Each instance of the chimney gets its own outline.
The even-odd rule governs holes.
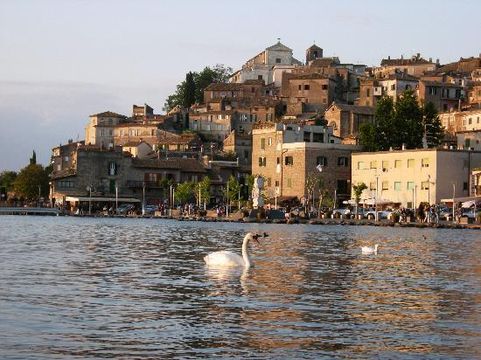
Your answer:
[[[389,61],[391,59],[389,55],[388,58]],[[481,58],[481,53],[480,56]]]
[[[430,63],[432,63],[432,57],[430,57],[429,60]]]
[[[401,55],[401,61],[403,59],[403,55]]]
[[[440,66],[440,62],[439,58],[437,59],[436,60],[436,65],[439,66]]]

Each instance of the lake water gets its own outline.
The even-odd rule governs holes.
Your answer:
[[[0,216],[0,359],[83,358],[254,358],[258,359],[287,358],[355,358],[426,359],[481,358],[481,231],[463,230],[336,226],[280,225],[184,222],[154,219],[103,219],[58,217]],[[255,266],[248,271],[212,271],[204,266],[203,257],[209,252],[224,249],[240,252],[242,238],[247,231],[268,232],[271,236],[250,248]],[[379,255],[373,256],[360,255],[360,246],[380,243]]]

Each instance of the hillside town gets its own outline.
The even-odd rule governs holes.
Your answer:
[[[263,178],[263,208],[272,209],[302,207],[317,216],[326,208],[337,209],[359,204],[368,207],[417,209],[422,204],[443,204],[452,208],[463,202],[481,200],[481,56],[464,58],[450,64],[441,64],[439,60],[417,54],[407,57],[389,56],[373,67],[343,61],[335,56],[325,56],[324,49],[315,44],[305,50],[305,59],[299,60],[293,57],[293,50],[279,41],[253,56],[246,53],[247,61],[224,81],[211,83],[201,89],[201,100],[170,106],[165,114],[158,114],[149,104],[133,105],[131,114],[118,114],[107,109],[91,115],[85,123],[85,140],[68,142],[52,148],[49,205],[74,213],[90,213],[130,205],[145,212],[149,209],[185,208],[189,213],[195,209],[216,209],[221,214],[252,205],[253,178]],[[369,149],[362,131],[371,127],[378,135],[382,105],[390,101],[392,106],[410,96],[415,98],[420,109],[430,108],[442,131],[434,140],[434,123],[428,123],[426,114],[420,116],[419,142],[400,141]],[[364,183],[358,195],[355,190]]]

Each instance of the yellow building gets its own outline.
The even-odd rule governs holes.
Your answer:
[[[367,188],[361,196],[361,201],[374,198],[391,201],[405,207],[418,206],[420,202],[439,203],[441,199],[456,197],[464,197],[474,194],[474,189],[470,177],[473,169],[481,166],[481,152],[473,151],[438,149],[413,149],[392,151],[353,153],[352,158],[352,184],[356,185],[362,182],[366,184]]]

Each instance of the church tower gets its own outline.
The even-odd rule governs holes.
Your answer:
[[[306,65],[311,61],[312,61],[316,59],[324,57],[323,56],[323,49],[314,44],[306,50]]]

